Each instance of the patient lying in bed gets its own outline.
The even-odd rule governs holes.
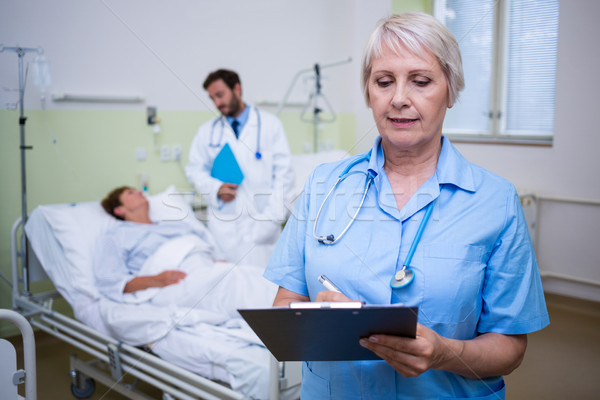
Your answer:
[[[265,307],[271,305],[277,287],[261,277],[264,266],[237,265],[217,260],[216,247],[210,234],[200,223],[194,226],[182,221],[167,221],[151,222],[149,214],[149,204],[147,198],[139,191],[129,187],[120,187],[110,192],[101,204],[109,214],[123,221],[110,228],[99,242],[94,254],[93,267],[99,291],[108,298],[116,302],[133,303],[147,302],[160,306],[180,306],[200,309],[226,317],[238,317],[237,308]]]

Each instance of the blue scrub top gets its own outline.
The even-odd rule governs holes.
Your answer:
[[[338,235],[347,225],[360,202],[365,185],[366,172],[369,168],[376,176],[356,220],[343,237],[333,245],[320,244],[313,236],[315,216],[325,197],[346,166],[363,155],[318,167],[307,180],[304,191],[278,242],[264,275],[269,280],[291,291],[314,299],[324,289],[317,279],[319,275],[326,274],[346,296],[372,304],[402,303],[419,307],[418,321],[445,337],[465,340],[474,338],[478,333],[524,334],[541,329],[549,323],[540,277],[527,226],[516,190],[508,181],[465,160],[446,137],[442,137],[442,148],[435,174],[421,186],[405,206],[399,211],[384,169],[384,158],[380,136],[371,151],[371,158],[355,165],[321,210],[316,235]],[[431,370],[415,378],[404,378],[383,361],[355,361],[351,362],[305,362],[303,368],[302,398],[311,399],[385,399],[504,398],[503,378],[469,379],[446,371]],[[392,290],[389,283],[392,276],[401,268],[428,204],[438,198],[410,265],[415,272],[414,281],[407,287]]]

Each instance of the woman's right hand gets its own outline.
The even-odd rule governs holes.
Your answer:
[[[315,299],[316,302],[348,302],[353,301],[343,294],[333,291],[329,290],[325,290],[318,293]]]

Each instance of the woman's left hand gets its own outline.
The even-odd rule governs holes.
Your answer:
[[[405,377],[415,377],[420,375],[430,369],[439,367],[449,358],[454,357],[453,351],[448,344],[445,343],[445,339],[434,331],[420,324],[417,324],[416,338],[410,338],[395,336],[374,334],[369,337],[360,340],[361,345],[371,350],[393,367],[400,374]]]
[[[396,336],[375,334],[360,340],[362,346],[371,350],[393,367],[400,374],[405,377],[416,377],[430,369],[436,369],[443,370],[458,374],[468,378],[479,379],[492,376],[508,375],[521,364],[527,345],[527,334],[506,335],[490,332],[481,334],[472,339],[466,340],[451,339],[441,336],[431,329],[421,324],[417,324],[416,338],[409,338]]]

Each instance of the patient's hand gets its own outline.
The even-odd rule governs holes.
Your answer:
[[[139,276],[134,278],[127,282],[123,291],[125,293],[130,293],[146,289],[152,287],[163,287],[177,283],[186,277],[186,273],[178,270],[167,270],[157,275]]]
[[[157,280],[155,287],[162,287],[177,283],[186,277],[186,273],[182,271],[176,270],[167,270],[155,276]]]

